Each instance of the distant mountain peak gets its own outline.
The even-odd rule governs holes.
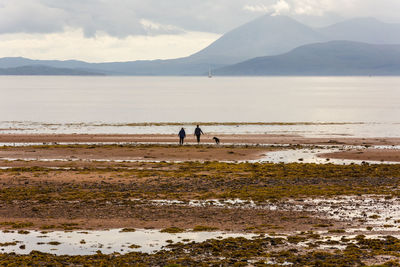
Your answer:
[[[379,44],[400,44],[400,24],[392,24],[383,22],[375,18],[371,17],[362,17],[360,18],[355,18],[343,21],[317,30],[318,31],[326,36],[331,40],[341,40],[356,41],[368,43]]]
[[[227,63],[226,59],[230,58],[230,64],[262,55],[277,55],[288,51],[296,47],[304,44],[322,41],[326,41],[323,35],[317,32],[313,29],[287,16],[273,16],[267,14],[245,24],[227,33],[212,44],[204,49],[193,55],[190,58],[201,60],[214,60],[218,61],[219,58]]]

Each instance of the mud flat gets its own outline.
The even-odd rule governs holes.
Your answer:
[[[97,229],[126,227],[141,228],[160,228],[176,226],[183,228],[192,228],[198,225],[207,225],[222,230],[243,231],[256,228],[262,231],[277,229],[284,231],[300,231],[312,230],[315,225],[326,225],[330,229],[341,225],[340,220],[322,216],[315,217],[312,210],[298,209],[255,208],[251,206],[241,205],[226,206],[210,205],[163,205],[162,201],[169,200],[181,201],[185,204],[195,200],[216,199],[238,199],[260,203],[285,201],[285,199],[328,198],[335,196],[349,196],[378,194],[390,198],[399,196],[399,191],[395,189],[400,185],[400,167],[396,165],[357,165],[277,164],[225,163],[215,162],[201,163],[197,162],[171,163],[138,163],[130,169],[116,167],[98,168],[73,168],[66,170],[55,170],[39,167],[0,170],[0,217],[5,228],[33,227],[37,229],[62,229],[71,222],[81,229]]]

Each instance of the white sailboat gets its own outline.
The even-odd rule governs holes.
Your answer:
[[[212,78],[212,75],[211,68],[209,68],[208,78]]]

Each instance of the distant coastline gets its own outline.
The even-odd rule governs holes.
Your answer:
[[[23,66],[11,68],[0,68],[0,75],[3,76],[9,75],[32,76],[42,75],[45,76],[104,76],[104,73],[88,71],[84,70],[67,68],[57,68],[48,66],[36,65],[30,66]]]

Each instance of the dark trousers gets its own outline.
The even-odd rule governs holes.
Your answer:
[[[202,135],[196,135],[197,141],[199,144],[200,142],[200,136]]]
[[[182,145],[183,145],[184,141],[184,137],[180,137],[180,139],[179,144]]]

